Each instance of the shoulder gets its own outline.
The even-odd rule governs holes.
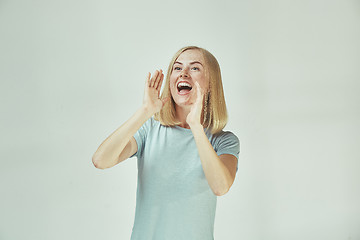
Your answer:
[[[224,141],[232,141],[239,142],[239,138],[231,131],[225,131],[221,130],[221,131],[215,134],[209,134],[211,140],[215,142]]]
[[[166,127],[159,122],[158,120],[154,119],[154,116],[152,116],[143,124],[142,128],[147,132],[150,134],[155,134],[159,132],[162,133]]]
[[[222,131],[212,136],[211,143],[218,155],[226,154],[230,154],[235,156],[237,158],[239,157],[240,149],[240,141],[239,139],[233,132],[229,131]]]
[[[155,120],[153,116],[149,118],[143,125],[145,127],[150,129],[160,123],[156,120]]]
[[[221,130],[220,132],[213,134],[212,134],[208,132],[206,134],[211,144],[214,148],[216,150],[223,147],[223,146],[230,145],[240,145],[240,141],[238,137],[231,131],[227,131]]]

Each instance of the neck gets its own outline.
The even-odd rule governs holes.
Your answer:
[[[192,105],[182,106],[175,105],[176,115],[176,119],[181,122],[179,126],[183,128],[191,129],[187,122],[186,119],[191,110]],[[201,115],[201,121],[203,118],[202,117]]]
[[[190,113],[191,109],[191,105],[187,106],[180,106],[176,105],[175,107],[176,111],[176,116],[177,120],[181,122],[182,123],[178,126],[185,128],[190,129],[190,126],[187,124],[186,119],[188,114]]]

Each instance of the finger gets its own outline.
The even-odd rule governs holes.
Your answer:
[[[160,79],[157,84],[156,89],[159,90],[161,89],[162,84],[164,76],[164,75],[161,71]]]
[[[157,69],[154,73],[153,77],[151,79],[150,87],[154,87],[154,85],[159,73]]]
[[[150,86],[150,78],[151,74],[149,71],[146,78],[146,86]]]
[[[201,88],[198,82],[195,82],[197,94],[200,95],[202,95],[201,90]]]
[[[197,82],[195,82],[195,83],[197,90],[197,102],[199,102],[199,104],[203,102],[204,96],[202,89],[199,83]]]
[[[195,84],[197,88],[200,88],[200,86],[198,82],[196,81],[195,80]]]
[[[162,74],[162,70],[160,69],[159,73],[156,79],[155,78],[154,87],[156,90],[159,84],[160,79],[161,81]]]

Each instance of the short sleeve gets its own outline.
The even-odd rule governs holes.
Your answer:
[[[152,117],[146,121],[138,130],[134,135],[133,137],[135,138],[137,145],[137,152],[130,157],[131,158],[135,156],[138,157],[142,155],[144,147],[148,133],[152,125],[153,119]]]
[[[234,156],[239,160],[240,148],[240,142],[237,136],[231,132],[229,131],[225,131],[219,136],[217,138],[215,149],[217,153],[218,157],[219,156],[223,154],[230,154]],[[238,169],[238,165],[237,163],[237,167],[236,172]]]

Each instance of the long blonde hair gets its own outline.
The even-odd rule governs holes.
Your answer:
[[[224,128],[227,123],[228,118],[222,83],[220,67],[215,57],[207,50],[196,46],[188,46],[182,48],[176,52],[171,61],[168,68],[166,79],[163,91],[160,97],[162,99],[168,97],[172,99],[166,103],[160,111],[154,115],[154,119],[158,121],[163,125],[168,126],[174,126],[179,125],[182,123],[176,120],[176,112],[175,103],[170,91],[170,76],[172,73],[174,63],[180,55],[182,53],[187,50],[194,49],[199,50],[203,55],[205,62],[205,74],[209,79],[209,92],[205,95],[205,99],[203,103],[202,122],[203,127],[210,129],[211,135],[220,132]]]

